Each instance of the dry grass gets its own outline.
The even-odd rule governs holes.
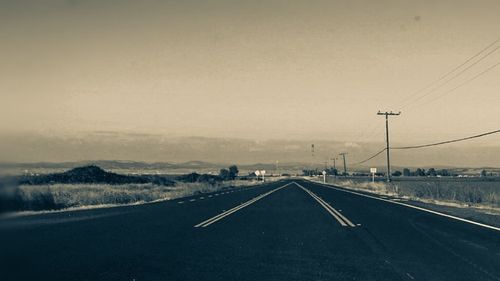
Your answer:
[[[375,193],[413,199],[413,200],[455,203],[462,205],[484,207],[500,208],[500,182],[496,181],[474,181],[453,179],[445,180],[435,180],[431,178],[415,181],[399,181],[390,183],[382,182],[375,182],[373,183],[368,180],[356,180],[328,178],[328,182],[344,187],[354,189]]]
[[[3,206],[10,206],[1,211],[31,211],[54,210],[92,206],[106,206],[126,204],[134,204],[173,199],[198,194],[212,192],[229,188],[255,185],[260,183],[249,181],[229,181],[212,185],[207,183],[187,183],[177,182],[175,186],[162,186],[150,184],[129,184],[119,185],[97,184],[65,184],[43,185],[22,185],[18,187],[12,187],[7,193],[5,188],[0,195],[0,203],[8,203]]]

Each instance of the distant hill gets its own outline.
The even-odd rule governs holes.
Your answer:
[[[88,165],[90,166],[78,167],[62,173],[55,173],[43,175],[31,176],[22,176],[19,180],[19,184],[31,185],[50,184],[76,184],[80,183],[89,184],[143,184],[150,183],[158,185],[164,185],[169,186],[175,184],[172,180],[156,175],[137,175],[132,176],[128,175],[124,175],[108,172],[95,165]]]
[[[45,162],[23,163],[0,163],[0,167],[9,168],[14,167],[26,169],[42,168],[53,169],[67,169],[85,166],[98,166],[110,170],[126,169],[149,170],[183,169],[190,168],[188,169],[199,168],[221,168],[228,165],[222,164],[217,164],[201,161],[190,161],[182,163],[156,162],[151,163],[136,161],[112,160],[91,160],[87,161],[63,162]]]
[[[307,167],[314,165],[321,166],[327,160],[342,152],[348,152],[347,160],[348,168],[355,168],[353,164],[363,160],[378,152],[385,144],[383,140],[370,142],[348,142],[337,140],[304,139],[300,140],[288,139],[260,140],[217,138],[189,137],[168,137],[161,135],[142,135],[114,132],[86,133],[62,135],[49,135],[32,133],[4,134],[0,133],[0,159],[5,162],[16,163],[25,163],[44,162],[48,165],[58,162],[80,162],[78,166],[93,164],[109,170],[118,170],[131,169],[134,165],[139,170],[162,170],[183,169],[180,173],[199,171],[200,166],[209,169],[201,172],[216,171],[221,168],[234,163],[239,166],[256,163],[274,163],[278,161],[280,166],[285,163],[305,163]],[[392,152],[391,159],[394,166],[409,167],[453,166],[458,167],[500,167],[500,146],[478,141],[474,141],[415,150],[400,150]],[[367,168],[385,165],[385,155],[381,155],[362,165]],[[392,145],[399,146],[420,144],[420,142],[398,143],[395,138]],[[311,144],[315,144],[315,157],[311,156]],[[210,163],[219,163],[215,167],[211,168]],[[100,159],[109,160],[120,160],[118,161],[100,161]],[[148,162],[146,165],[134,161]]]

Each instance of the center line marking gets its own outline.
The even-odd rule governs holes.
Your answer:
[[[215,216],[200,223],[194,226],[195,227],[206,227],[238,211],[248,206],[269,195],[272,193],[292,184],[294,182],[292,182],[260,195],[252,199],[233,208],[220,214]]]
[[[294,182],[294,183],[302,189],[312,197],[324,208],[343,226],[357,227],[352,222],[322,199],[314,193],[306,188],[299,184]]]

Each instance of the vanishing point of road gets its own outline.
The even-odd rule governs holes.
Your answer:
[[[2,280],[136,280],[363,280],[500,280],[500,230],[493,228],[413,208],[376,197],[297,179],[290,179],[249,188],[231,189],[158,203],[110,208],[43,214],[13,218],[0,222],[0,276]]]

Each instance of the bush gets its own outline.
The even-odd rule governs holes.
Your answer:
[[[197,182],[200,177],[201,176],[197,173],[191,173],[189,174],[183,175],[176,178],[176,180],[183,182],[191,182],[189,183]]]

